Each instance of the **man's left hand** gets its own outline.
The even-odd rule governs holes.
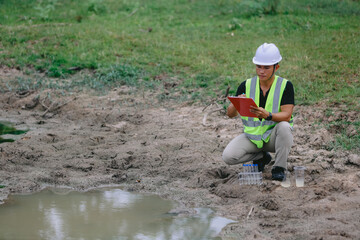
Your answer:
[[[259,107],[251,106],[250,112],[254,113],[257,117],[258,118],[266,119],[269,115],[269,112],[264,109],[265,108]]]

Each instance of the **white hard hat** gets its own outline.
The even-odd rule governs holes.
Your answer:
[[[253,63],[257,65],[261,65],[268,66],[273,65],[279,63],[282,59],[279,49],[277,48],[275,44],[271,43],[270,44],[266,43],[265,43],[258,47],[258,48],[254,57],[253,58]]]

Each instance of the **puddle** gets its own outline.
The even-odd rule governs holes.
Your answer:
[[[174,202],[162,199],[154,195],[145,195],[127,192],[119,189],[100,189],[84,193],[72,191],[51,190],[47,189],[39,193],[28,195],[21,195],[11,196],[7,202],[0,206],[0,239],[90,239],[147,240],[190,239],[195,240],[222,239],[217,237],[223,227],[235,221],[225,218],[214,216],[214,212],[210,209],[204,208],[198,208],[194,214],[183,216],[170,211],[177,207]]]

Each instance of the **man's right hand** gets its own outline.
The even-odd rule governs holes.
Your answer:
[[[227,109],[227,116],[231,118],[236,117],[238,114],[238,112],[232,103],[231,102]],[[240,94],[242,95],[238,95],[237,97],[246,97],[246,94]]]

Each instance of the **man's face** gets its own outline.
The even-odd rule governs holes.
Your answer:
[[[273,74],[274,66],[270,65],[272,66],[256,65],[256,72],[259,77],[260,80],[264,80],[265,81],[269,79],[272,75]]]

